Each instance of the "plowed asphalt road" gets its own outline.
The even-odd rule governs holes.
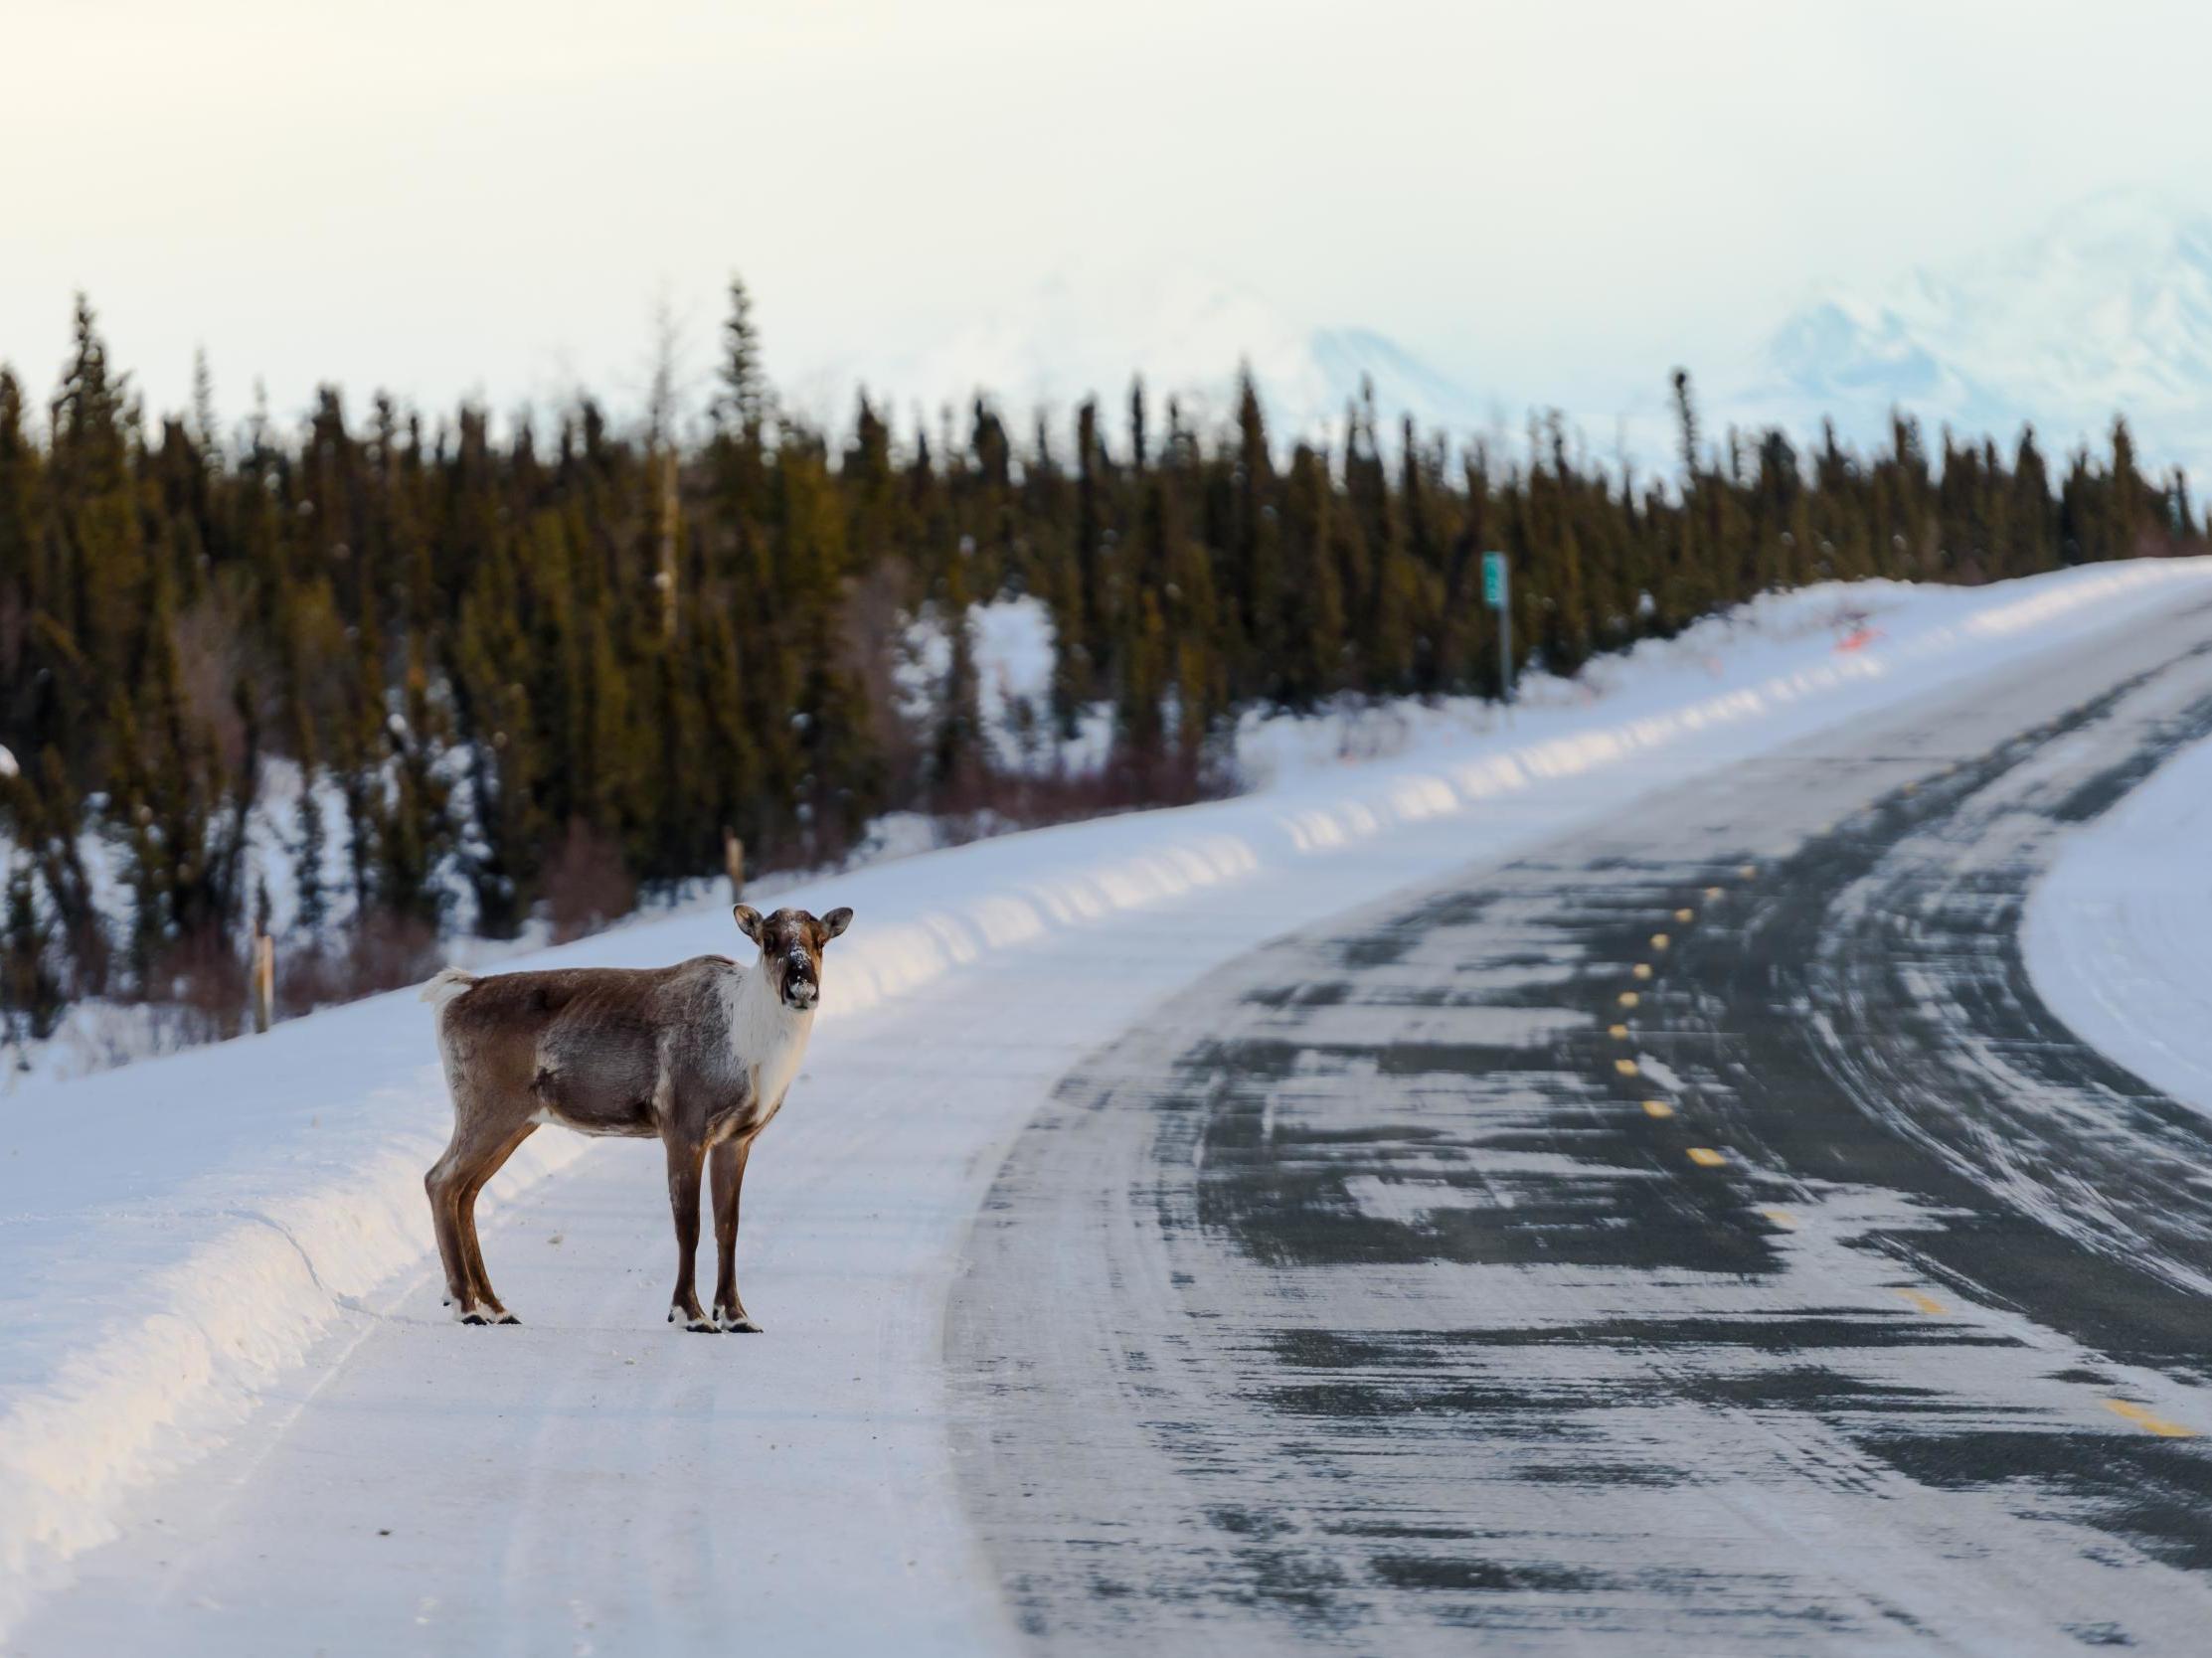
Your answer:
[[[951,1321],[967,1501],[1023,1630],[1045,1652],[2062,1652],[2103,1645],[2191,1654],[2212,1648],[2212,1125],[2087,1049],[2039,1004],[2015,941],[2024,895],[2063,837],[2212,726],[2212,617],[2194,610],[2108,644],[1737,768],[1517,862],[1478,870],[1261,949],[1162,1009],[1071,1078],[1014,1147],[977,1230]]]

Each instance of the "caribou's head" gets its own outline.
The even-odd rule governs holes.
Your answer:
[[[761,947],[763,967],[779,1002],[796,1011],[813,1011],[819,1001],[822,949],[830,939],[843,933],[854,914],[849,908],[835,909],[819,918],[800,909],[781,909],[765,917],[743,903],[734,907],[734,915],[740,929]]]

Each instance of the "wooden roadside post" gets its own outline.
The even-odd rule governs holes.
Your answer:
[[[251,974],[254,1021],[256,1034],[266,1034],[273,1024],[273,936],[256,925],[254,935]]]
[[[730,897],[733,904],[742,900],[744,891],[745,863],[744,842],[727,826],[724,835],[725,865],[730,888]]]

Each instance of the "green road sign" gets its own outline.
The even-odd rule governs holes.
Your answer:
[[[1507,705],[1512,703],[1512,656],[1510,636],[1510,612],[1507,599],[1509,581],[1506,555],[1501,552],[1485,552],[1482,557],[1483,597],[1486,604],[1496,613],[1498,628],[1498,664],[1500,701]]]

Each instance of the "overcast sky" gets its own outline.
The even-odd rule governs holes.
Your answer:
[[[557,398],[580,380],[616,398],[636,395],[655,298],[667,295],[705,365],[728,272],[748,276],[778,374],[908,352],[1062,271],[1105,283],[1173,269],[1246,287],[1301,323],[1372,326],[1468,384],[1514,398],[1589,404],[1745,350],[1817,281],[1871,282],[2022,234],[2069,199],[2114,183],[2149,184],[2201,203],[2212,186],[2212,123],[2203,113],[2212,24],[2192,5],[1660,3],[1099,3],[757,4],[387,3],[361,8],[254,0],[0,0],[0,350],[44,395],[65,352],[71,291],[85,287],[155,407],[182,405],[195,345],[207,348],[227,413],[243,411],[257,376],[286,414],[323,379],[438,403],[471,391],[500,409]]]

